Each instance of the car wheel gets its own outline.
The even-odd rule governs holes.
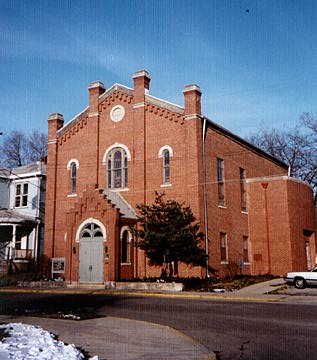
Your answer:
[[[295,278],[294,283],[295,287],[298,289],[304,289],[306,287],[306,283],[305,279],[301,278]]]

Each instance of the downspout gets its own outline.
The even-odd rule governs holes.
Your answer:
[[[203,117],[202,141],[202,151],[203,173],[203,183],[204,187],[203,188],[204,210],[204,214],[205,236],[205,240],[206,262],[206,276],[208,279],[209,275],[209,248],[208,227],[208,223],[207,204],[207,200],[206,179],[206,171],[205,150],[206,128],[206,119],[207,118]]]

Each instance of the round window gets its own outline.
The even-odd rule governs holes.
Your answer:
[[[120,105],[118,105],[113,107],[110,113],[110,117],[112,121],[117,122],[121,121],[123,119],[125,112],[124,107]]]

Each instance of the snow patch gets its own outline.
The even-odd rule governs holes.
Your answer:
[[[84,355],[73,345],[65,345],[62,341],[56,340],[55,336],[46,331],[41,328],[30,325],[19,323],[0,324],[0,330],[4,331],[4,336],[0,342],[0,360],[33,360],[37,359],[42,360],[84,360]],[[98,360],[98,357],[94,357],[90,359]]]

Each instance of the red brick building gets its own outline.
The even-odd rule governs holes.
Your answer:
[[[241,264],[243,273],[256,274],[270,273],[282,274],[290,270],[300,270],[312,266],[315,256],[314,206],[311,188],[304,183],[287,176],[288,169],[285,164],[267,154],[203,116],[201,112],[201,91],[197,85],[184,86],[184,108],[149,95],[150,77],[146,71],[138,71],[133,75],[134,89],[115,84],[108,91],[100,81],[89,84],[89,106],[64,126],[63,115],[56,113],[49,116],[48,123],[48,153],[45,240],[45,253],[48,257],[65,259],[64,277],[69,282],[95,282],[100,283],[136,277],[141,278],[160,274],[159,269],[149,266],[143,252],[133,247],[128,227],[136,222],[135,205],[141,203],[151,204],[154,199],[154,190],[164,191],[168,197],[190,205],[207,236],[204,245],[209,256],[209,265],[219,270],[220,276],[236,270]],[[206,269],[180,267],[180,276],[206,276]]]

